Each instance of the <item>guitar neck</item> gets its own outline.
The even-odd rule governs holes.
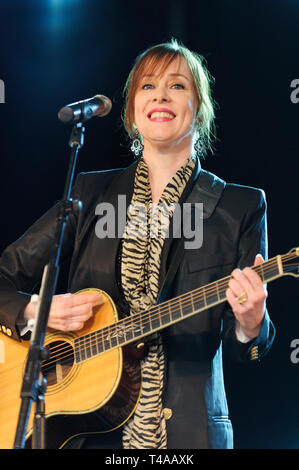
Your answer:
[[[221,303],[226,301],[226,292],[231,275],[202,287],[196,289],[155,306],[146,311],[135,314],[125,318],[109,326],[97,331],[90,333],[75,340],[75,358],[77,363],[82,362],[95,356],[113,349],[136,341],[155,332],[159,331],[180,321]],[[267,283],[282,276],[284,274],[282,262],[282,256],[279,255],[257,266],[251,268],[258,273],[264,283]]]

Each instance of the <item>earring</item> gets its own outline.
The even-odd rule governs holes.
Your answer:
[[[205,156],[205,152],[206,150],[203,138],[201,135],[196,141],[194,144],[194,149],[195,155],[199,157],[200,158],[204,158]]]
[[[141,156],[142,156],[143,151],[144,147],[142,141],[142,139],[137,128],[136,128],[134,133],[134,137],[131,146],[131,150],[132,152],[135,156],[137,158]]]

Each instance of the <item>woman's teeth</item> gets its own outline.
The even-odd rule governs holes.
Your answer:
[[[173,119],[175,116],[172,114],[165,112],[156,112],[152,113],[149,117],[151,119],[160,118],[164,118]]]

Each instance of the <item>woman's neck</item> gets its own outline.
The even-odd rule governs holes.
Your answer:
[[[148,175],[151,188],[152,196],[152,202],[158,202],[165,188],[179,169],[183,166],[190,156],[190,151],[188,152],[178,154],[172,153],[167,153],[153,152],[149,153],[145,151],[143,157],[148,167]]]

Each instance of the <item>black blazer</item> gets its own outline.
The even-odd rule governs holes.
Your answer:
[[[259,360],[269,349],[274,337],[274,329],[266,311],[260,335],[255,339],[245,344],[239,342],[235,336],[234,317],[226,302],[163,330],[163,338],[167,360],[167,369],[164,392],[164,403],[167,419],[168,448],[233,448],[233,434],[228,412],[223,379],[222,348],[237,360]],[[161,257],[160,302],[228,275],[236,266],[243,267],[252,265],[256,254],[260,253],[267,259],[266,218],[266,205],[263,190],[226,183],[205,170],[196,170],[183,194],[181,202],[188,201],[191,205],[191,217],[195,202],[203,202],[203,242],[201,247],[196,249],[183,249],[184,236],[180,239],[168,239],[165,243]],[[90,287],[100,287],[113,298],[120,312],[125,308],[117,268],[121,233],[120,220],[116,221],[115,237],[100,239],[96,234],[97,215],[96,208],[103,201],[117,208],[119,194],[124,196],[126,208],[131,201],[136,163],[125,169],[83,173],[79,174],[71,196],[82,201],[83,208],[79,215],[70,216],[64,237],[62,260],[70,259],[69,278],[69,293]],[[0,322],[14,339],[19,340],[16,318],[20,310],[25,306],[41,279],[44,266],[48,261],[55,228],[57,204],[42,217],[20,238],[3,252],[0,262]],[[172,271],[177,256],[180,256],[178,266]]]

